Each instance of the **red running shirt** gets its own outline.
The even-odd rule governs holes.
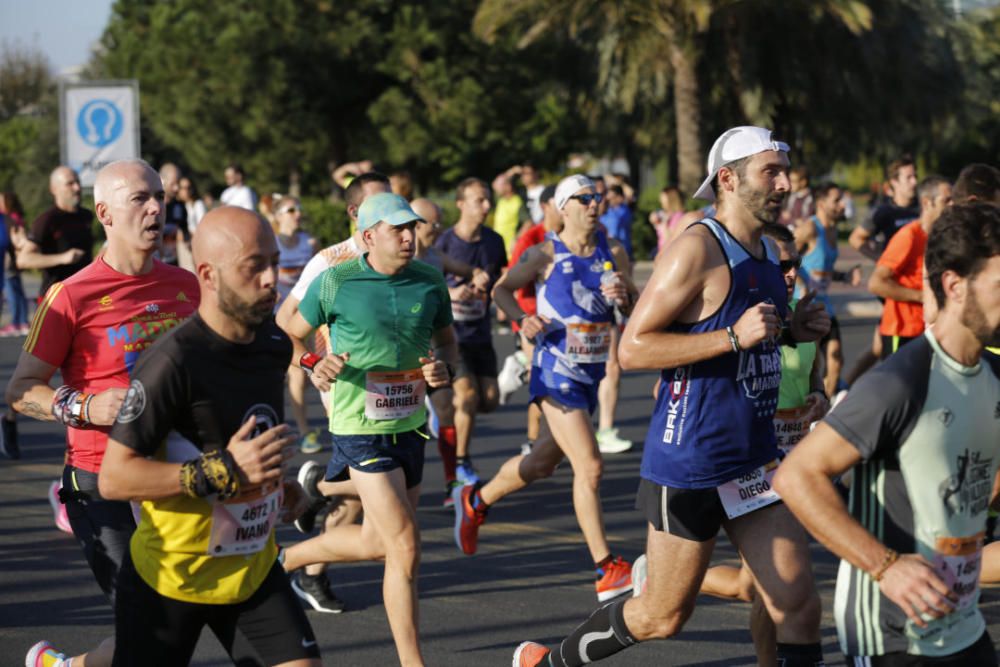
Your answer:
[[[538,223],[526,230],[516,241],[507,267],[512,267],[519,261],[520,257],[527,249],[544,241],[546,230],[543,224]],[[515,296],[519,306],[528,315],[536,315],[537,301],[534,283],[529,283],[515,292]],[[516,321],[512,323],[514,331],[518,331],[520,327]]]
[[[23,351],[61,370],[63,383],[88,393],[96,394],[110,388],[128,388],[129,375],[141,351],[152,345],[155,339],[194,313],[198,306],[200,293],[196,278],[192,273],[154,260],[153,269],[145,275],[131,276],[118,273],[100,258],[64,281],[54,283],[37,309]],[[89,426],[82,428],[67,428],[67,464],[95,473],[99,472],[110,426]]]

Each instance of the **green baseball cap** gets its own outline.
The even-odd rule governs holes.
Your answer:
[[[426,222],[420,216],[413,211],[406,199],[399,195],[391,193],[379,193],[367,197],[358,209],[358,230],[362,231],[370,228],[379,222],[385,222],[391,225],[402,225],[414,221]]]

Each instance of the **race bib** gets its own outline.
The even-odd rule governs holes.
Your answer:
[[[779,409],[775,413],[774,422],[777,444],[780,449],[787,454],[792,448],[796,444],[809,432],[810,422],[808,417],[809,413],[809,405],[796,408]]]
[[[410,416],[423,405],[426,392],[426,386],[422,370],[418,368],[413,370],[382,372],[367,372],[366,379],[365,415],[368,419],[379,420],[400,419]]]
[[[479,320],[485,317],[487,312],[485,295],[484,297],[461,301],[457,300],[452,301],[453,320],[457,321],[472,321]]]
[[[777,462],[773,461],[745,474],[736,479],[719,486],[717,490],[728,518],[733,519],[753,511],[770,505],[780,500],[771,483],[777,467]]]
[[[979,587],[979,578],[981,567],[984,532],[968,537],[941,537],[936,540],[933,564],[935,571],[958,599],[957,609],[962,610],[976,603]]]
[[[207,553],[211,556],[247,555],[259,552],[265,547],[278,519],[282,500],[282,488],[280,484],[275,486],[263,488],[225,502],[217,502],[213,504],[211,534]]]
[[[607,360],[611,341],[611,323],[577,323],[566,323],[566,355],[569,360],[576,363],[602,363]]]

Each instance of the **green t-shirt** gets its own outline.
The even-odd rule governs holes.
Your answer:
[[[451,303],[442,273],[416,259],[395,275],[382,274],[371,268],[366,255],[330,268],[313,282],[299,306],[299,312],[312,327],[327,324],[330,332],[330,346],[334,354],[350,353],[350,358],[330,391],[330,432],[337,435],[402,433],[420,427],[426,419],[423,397],[425,389],[418,358],[428,356],[434,332],[452,324]]]
[[[782,374],[779,389],[779,401],[776,409],[781,410],[802,407],[805,403],[805,399],[810,392],[811,373],[817,350],[816,342],[799,343],[794,347],[781,345],[781,366]],[[794,311],[798,301],[794,301],[789,304],[790,311]]]

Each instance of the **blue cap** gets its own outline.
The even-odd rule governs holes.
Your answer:
[[[425,221],[413,211],[406,199],[399,195],[391,193],[379,193],[367,197],[358,209],[358,230],[362,231],[371,228],[379,222],[385,222],[391,225],[402,225],[414,221]]]

